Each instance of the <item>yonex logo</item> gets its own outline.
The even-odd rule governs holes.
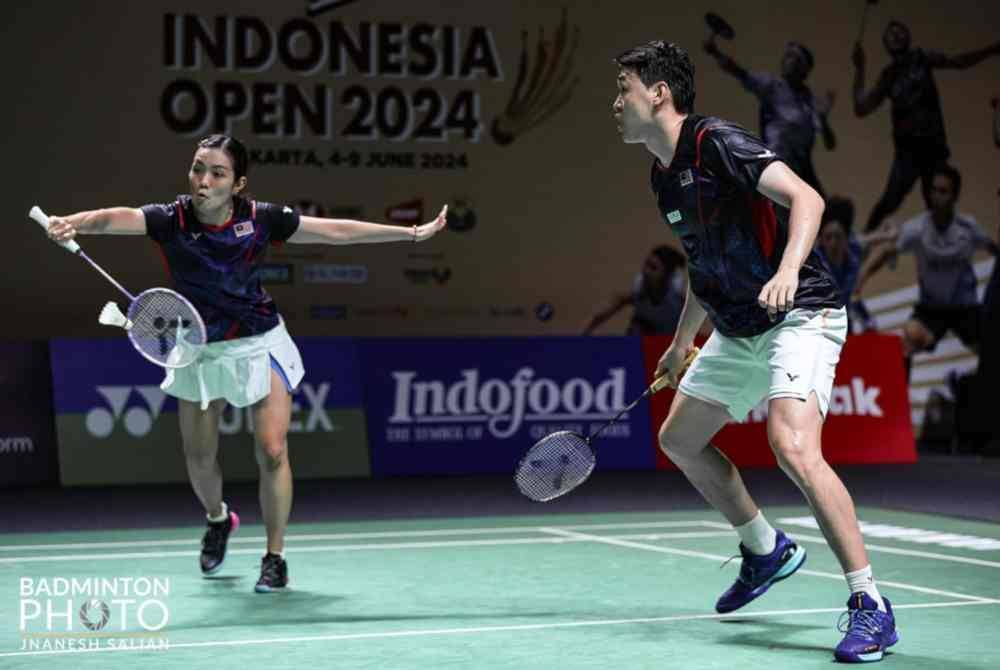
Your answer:
[[[679,176],[681,186],[684,187],[688,186],[692,184],[694,180],[692,171],[689,169],[680,173],[680,178]]]
[[[90,410],[85,417],[85,424],[89,433],[95,437],[106,438],[113,432],[119,419],[123,417],[126,431],[134,437],[141,437],[149,433],[153,423],[160,414],[166,401],[166,394],[156,385],[144,386],[99,386],[95,389],[104,399],[110,408],[97,407]],[[143,398],[146,408],[136,406],[124,409],[134,389]]]
[[[849,384],[839,385],[832,388],[829,407],[829,415],[848,415],[882,417],[884,413],[877,401],[882,389],[875,386],[867,386],[861,377],[853,377]],[[751,423],[759,423],[765,421],[767,417],[767,402],[764,401],[751,410],[745,421]],[[786,372],[791,380],[792,375]]]

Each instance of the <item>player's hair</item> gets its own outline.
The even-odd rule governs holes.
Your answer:
[[[853,202],[848,198],[841,196],[833,195],[828,198],[826,202],[824,213],[822,217],[820,228],[832,221],[838,221],[844,228],[846,233],[850,234],[853,226],[855,210]]]
[[[810,49],[809,49],[804,45],[795,41],[789,41],[787,47],[796,50],[802,57],[806,64],[809,72],[814,68],[814,57]]]
[[[908,45],[911,42],[912,36],[910,29],[905,24],[898,20],[892,19],[887,25],[883,32],[882,37],[883,43],[884,45],[886,36],[891,28],[895,26],[901,28],[906,33]]]
[[[960,173],[957,169],[950,165],[945,164],[937,166],[931,170],[926,181],[922,183],[923,196],[928,207],[930,207],[930,190],[933,185],[933,180],[938,176],[944,176],[948,178],[951,183],[953,194],[953,201],[957,201],[961,191],[962,183],[962,178]]]
[[[675,109],[684,114],[693,112],[695,99],[694,66],[687,51],[673,43],[668,43],[661,40],[654,40],[646,44],[628,49],[614,60],[620,68],[634,71],[643,84],[648,87],[660,81],[665,82],[670,89]]]
[[[247,174],[248,166],[248,153],[244,145],[237,138],[223,134],[213,134],[199,141],[198,148],[220,149],[228,155],[233,165],[234,177],[234,181]]]

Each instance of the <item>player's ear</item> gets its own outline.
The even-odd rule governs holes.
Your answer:
[[[660,81],[653,84],[652,95],[652,100],[655,106],[660,106],[668,102],[672,104],[673,102],[672,95],[668,86],[664,81]]]
[[[234,185],[234,193],[238,193],[246,188],[247,182],[247,177],[244,175],[239,178]]]

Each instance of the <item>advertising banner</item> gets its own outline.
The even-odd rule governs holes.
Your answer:
[[[59,437],[61,482],[65,485],[187,481],[177,415],[177,401],[159,389],[165,372],[141,358],[124,338],[112,339],[56,339],[51,344],[56,429]],[[350,339],[297,338],[307,374],[294,395],[288,442],[293,475],[299,479],[359,476],[369,475],[369,461],[356,342]],[[250,408],[236,409],[228,406],[221,419],[219,459],[227,481],[252,480],[258,476],[254,452],[252,414]]]
[[[703,3],[629,2],[422,2],[382,0],[242,0],[237,3],[145,0],[138,2],[6,2],[4,50],[6,89],[18,93],[4,109],[5,147],[20,166],[6,175],[4,200],[11,225],[0,255],[10,294],[18,296],[19,317],[6,324],[8,337],[103,336],[94,318],[107,298],[107,283],[89,268],[51,245],[25,214],[36,203],[54,216],[106,207],[171,202],[190,187],[187,178],[197,141],[212,133],[231,133],[249,149],[248,190],[257,199],[297,208],[308,215],[410,226],[430,220],[448,203],[447,229],[425,244],[287,245],[270,251],[264,280],[291,329],[297,336],[426,337],[577,335],[594,314],[631,287],[653,247],[680,244],[664,223],[649,188],[652,154],[639,144],[625,144],[613,116],[618,54],[654,39],[677,43],[688,51],[695,67],[695,112],[730,120],[760,134],[761,102],[702,48],[710,32]],[[850,3],[771,0],[764,31],[758,3],[722,2],[712,6],[733,26],[738,39],[719,46],[757,81],[781,82],[781,57],[790,40],[806,45],[816,60],[807,82],[817,109],[833,104],[827,117],[837,148],[830,152],[816,135],[812,161],[825,191],[854,199],[859,225],[881,196],[895,151],[888,102],[863,119],[853,114],[851,46],[857,36],[857,8]],[[960,205],[994,234],[995,184],[985,166],[995,164],[987,91],[996,91],[995,59],[957,74],[937,76],[953,163],[966,171]],[[873,11],[867,43],[869,88],[891,61],[877,37],[891,16],[905,21],[920,48],[952,54],[992,44],[1000,21],[1000,3],[949,3],[945,22],[938,3],[912,2]],[[155,244],[141,236],[89,236],[79,242],[120,281],[136,290],[168,282]],[[913,283],[913,259],[903,257],[897,273],[879,273],[868,287],[875,292]],[[625,334],[632,309],[623,309],[601,326],[598,334]],[[912,189],[896,215],[901,222],[925,208],[919,189]],[[59,35],[58,42],[39,49],[38,35]],[[798,130],[812,146],[813,127]]]
[[[895,336],[870,333],[849,337],[841,353],[822,436],[824,458],[830,463],[908,463],[917,461],[900,339]],[[769,447],[766,428],[767,406],[766,401],[758,405],[740,422],[733,422],[724,427],[712,442],[736,464],[743,466],[775,466],[776,461]],[[667,337],[647,337],[642,339],[646,369],[650,380],[660,357],[671,339]],[[654,438],[667,415],[674,393],[669,389],[654,397],[652,405],[652,430]],[[657,467],[662,469],[675,467],[660,450],[656,448]]]
[[[373,475],[496,473],[512,473],[520,457],[534,442],[552,431],[571,430],[587,435],[642,393],[645,381],[638,338],[550,338],[441,340],[371,339],[361,340],[362,363],[366,382],[366,402]],[[648,405],[643,402],[600,436],[598,469],[653,469]]]
[[[0,347],[0,485],[20,486],[54,481],[56,476],[56,443],[53,420],[51,376],[47,343],[42,342],[1,342]]]

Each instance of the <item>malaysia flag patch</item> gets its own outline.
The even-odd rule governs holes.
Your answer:
[[[253,234],[254,229],[252,220],[239,223],[235,224],[233,228],[236,236],[238,238]]]

